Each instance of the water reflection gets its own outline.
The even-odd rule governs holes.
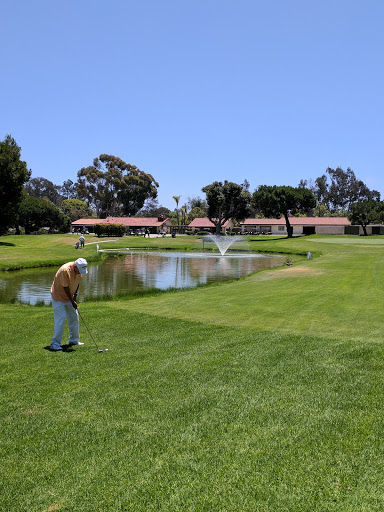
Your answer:
[[[273,255],[227,254],[223,256],[216,254],[137,252],[132,252],[120,257],[111,255],[100,263],[89,265],[89,273],[82,281],[80,289],[81,296],[92,296],[111,295],[128,291],[152,288],[160,289],[193,287],[202,284],[239,278],[258,270],[282,264],[284,257]],[[50,303],[50,288],[56,269],[51,268],[33,269],[14,272],[0,272],[0,302],[9,302],[14,299],[32,304],[43,301]]]

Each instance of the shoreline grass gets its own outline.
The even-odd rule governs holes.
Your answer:
[[[0,271],[7,271],[46,266],[57,266],[81,256],[86,258],[89,262],[96,261],[103,257],[103,252],[97,253],[97,244],[103,249],[118,249],[128,247],[139,250],[180,251],[201,252],[203,248],[200,238],[188,236],[181,236],[174,238],[154,238],[146,239],[142,237],[125,237],[104,240],[92,235],[86,237],[85,249],[76,250],[74,246],[77,240],[75,235],[69,234],[67,235],[11,235],[0,238]],[[270,253],[300,255],[304,255],[307,251],[306,247],[300,248],[293,247],[286,238],[278,239],[269,239],[265,237],[255,240],[251,237],[244,237],[235,247],[231,246],[231,251],[240,251],[260,253]],[[205,242],[204,251],[218,252],[213,242]],[[314,256],[321,254],[321,250],[314,251]]]

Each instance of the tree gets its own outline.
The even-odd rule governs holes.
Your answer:
[[[288,237],[293,237],[293,227],[290,225],[289,216],[300,211],[305,212],[315,207],[316,203],[316,199],[311,191],[303,187],[299,187],[295,188],[290,186],[275,186],[260,185],[253,195],[253,203],[255,208],[263,212],[266,217],[273,218],[279,218],[284,215],[287,229]]]
[[[182,215],[182,222],[181,222],[183,226],[185,226],[187,222],[188,206],[187,204],[184,204],[181,208],[180,210]]]
[[[27,169],[27,165],[25,161],[20,160],[21,149],[10,135],[7,135],[4,140],[0,142],[0,233],[5,233],[8,228],[14,226],[16,222],[19,206],[23,198],[24,186],[25,182],[30,178],[31,171]]]
[[[318,177],[315,181],[315,186],[314,184],[313,192],[318,202],[322,204],[329,209],[330,209],[330,204],[328,188],[327,176],[324,174],[320,177]]]
[[[359,201],[351,205],[350,209],[350,213],[348,217],[352,224],[359,224],[363,227],[364,236],[367,236],[367,232],[366,227],[368,224],[377,223],[381,221],[383,216],[384,210],[384,203],[379,201],[367,200],[369,201]]]
[[[64,214],[68,216],[72,222],[73,222],[81,218],[87,218],[96,216],[94,211],[83,201],[76,199],[66,199],[62,201],[62,202],[60,207]]]
[[[158,200],[155,198],[150,198],[145,201],[145,202],[142,208],[137,212],[137,216],[144,217],[152,217],[157,216],[153,213],[158,210],[159,206]]]
[[[317,200],[329,209],[332,213],[336,213],[340,210],[349,210],[351,204],[360,201],[380,200],[380,193],[375,190],[370,190],[361,180],[357,179],[354,171],[349,168],[345,171],[339,167],[335,169],[328,167],[325,174],[315,180],[315,185],[312,189]]]
[[[175,199],[176,205],[176,210],[175,210],[177,218],[177,223],[178,227],[180,223],[179,216],[179,208],[178,208],[181,195],[177,196],[173,196],[174,201]]]
[[[191,211],[196,208],[198,208],[203,211],[206,212],[208,208],[207,201],[198,196],[196,197],[188,198],[187,204],[189,208]],[[206,213],[203,214],[205,215],[200,215],[200,217],[206,217]]]
[[[66,232],[69,230],[70,220],[62,211],[47,199],[41,199],[26,194],[20,205],[18,221],[19,224],[24,227],[26,235],[35,232],[44,227],[49,227],[50,229],[57,230],[61,232]]]
[[[79,198],[87,202],[89,206],[95,208],[98,216],[135,215],[143,206],[145,202],[148,198],[156,198],[158,184],[151,175],[140,170],[135,166],[128,164],[119,158],[112,155],[103,154],[98,158],[94,158],[93,165],[78,171],[78,177],[77,190]]]
[[[157,217],[162,216],[166,218],[169,218],[172,212],[167,208],[163,206],[160,206],[158,209],[153,212],[153,216]]]
[[[317,203],[316,207],[314,208],[313,215],[316,217],[329,217],[331,216],[331,212],[329,211],[328,207],[320,203]]]
[[[251,197],[250,193],[241,186],[232,182],[224,181],[224,183],[217,181],[202,188],[202,191],[206,193],[208,207],[207,216],[211,222],[215,225],[217,234],[219,234],[224,223],[230,219],[242,221],[248,214]]]
[[[76,184],[71,180],[66,180],[61,187],[59,187],[60,192],[64,199],[75,199],[77,195]]]
[[[26,184],[25,187],[28,194],[41,199],[46,198],[58,207],[62,203],[63,197],[60,192],[61,187],[57,186],[51,181],[41,177],[31,178]]]
[[[144,206],[137,212],[137,216],[144,217],[157,217],[161,216],[168,217],[171,213],[169,209],[160,205],[159,204],[157,199],[150,198],[145,201]]]
[[[203,218],[207,217],[206,210],[201,208],[197,206],[196,206],[190,210],[188,214],[188,223],[192,222],[195,218]]]

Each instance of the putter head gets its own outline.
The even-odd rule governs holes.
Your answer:
[[[103,352],[103,349],[98,349],[99,354],[101,352]]]

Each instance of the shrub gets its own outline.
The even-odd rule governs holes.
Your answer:
[[[121,237],[125,234],[126,230],[126,226],[122,225],[100,224],[96,224],[94,227],[94,231],[95,233],[98,237],[103,236],[117,236]]]

